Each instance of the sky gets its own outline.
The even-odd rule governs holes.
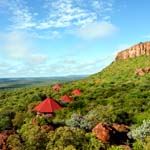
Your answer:
[[[115,57],[118,51],[124,50],[132,45],[142,41],[150,41],[150,15],[149,11],[150,1],[148,0],[72,0],[0,0],[0,78],[17,77],[46,77],[55,76],[78,75],[83,75],[92,74],[98,72],[115,60]]]

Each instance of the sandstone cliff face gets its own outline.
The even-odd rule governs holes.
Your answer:
[[[120,60],[124,59],[133,58],[143,55],[145,55],[150,56],[150,42],[146,42],[142,43],[142,42],[138,44],[133,46],[128,49],[125,50],[118,53],[116,57],[116,60]]]

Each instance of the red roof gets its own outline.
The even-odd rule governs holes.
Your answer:
[[[56,91],[59,91],[61,88],[61,84],[56,84],[54,85],[53,85],[52,89]]]
[[[81,91],[78,89],[76,89],[72,91],[72,94],[76,96],[77,96],[81,95]]]
[[[62,108],[56,101],[50,98],[48,98],[46,99],[34,108],[35,111],[43,113],[51,113]]]
[[[65,95],[61,97],[61,100],[64,102],[72,102],[72,98],[70,97],[71,96]]]

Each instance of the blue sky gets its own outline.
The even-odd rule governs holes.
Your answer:
[[[73,0],[8,0],[0,0],[0,73],[0,77],[36,77],[53,76],[74,75],[91,74],[99,71],[113,61],[117,52],[141,41],[148,41],[150,38],[150,17],[149,12],[150,0],[144,0],[143,1],[137,0]]]

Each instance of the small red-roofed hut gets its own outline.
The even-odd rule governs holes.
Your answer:
[[[61,97],[60,100],[65,103],[69,103],[73,101],[71,97],[67,95],[65,95]]]
[[[62,86],[61,84],[56,84],[54,85],[53,85],[52,89],[55,91],[59,92]]]
[[[81,95],[81,91],[78,89],[76,89],[72,91],[72,94],[75,96],[80,96]]]
[[[35,111],[39,113],[43,113],[50,114],[56,111],[61,109],[62,108],[55,100],[51,98],[47,98],[34,108]]]

